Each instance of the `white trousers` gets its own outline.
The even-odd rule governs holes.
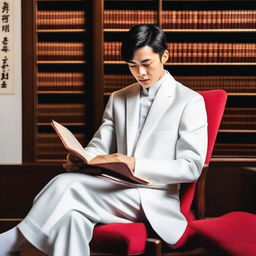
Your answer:
[[[94,226],[98,223],[128,223],[132,222],[145,221],[146,219],[141,206],[140,197],[137,188],[129,187],[120,183],[106,179],[78,173],[64,173],[53,178],[42,190],[36,197],[33,203],[33,206],[25,219],[17,226],[27,240],[37,248],[49,255],[56,256],[86,256],[91,254],[88,245],[91,240]]]

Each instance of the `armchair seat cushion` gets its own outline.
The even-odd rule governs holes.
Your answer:
[[[147,234],[146,226],[142,223],[110,223],[112,224],[100,225],[96,226],[94,230],[93,238],[90,244],[91,250],[94,252],[100,252],[115,253],[127,255],[140,254],[144,252],[146,244]]]
[[[217,245],[217,246],[233,256],[256,256],[256,215],[249,213],[236,211],[238,212],[232,212],[216,218],[194,221],[190,223],[190,227],[194,229],[197,232]]]

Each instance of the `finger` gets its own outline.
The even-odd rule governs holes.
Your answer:
[[[63,168],[67,170],[68,171],[75,171],[79,169],[80,169],[80,168],[71,162],[69,161],[67,161],[63,163]]]

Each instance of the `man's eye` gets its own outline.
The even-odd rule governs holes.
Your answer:
[[[129,67],[135,67],[135,65],[129,65]]]
[[[144,66],[149,66],[151,64],[144,64]]]

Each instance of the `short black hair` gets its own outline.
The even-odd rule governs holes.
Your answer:
[[[167,41],[165,33],[159,28],[159,26],[152,24],[140,24],[132,27],[128,32],[125,38],[122,43],[121,48],[121,55],[124,61],[129,62],[131,62],[133,58],[135,50],[142,47],[146,46],[150,46],[153,50],[154,53],[158,53],[160,57],[161,58],[164,52],[167,48]]]

